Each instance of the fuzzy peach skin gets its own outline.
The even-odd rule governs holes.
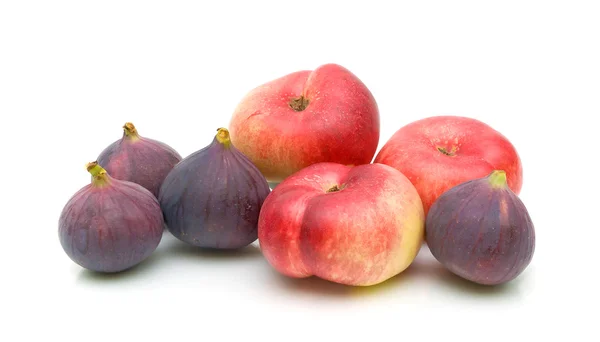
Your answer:
[[[352,167],[334,163],[316,163],[290,176],[277,186],[267,197],[260,214],[258,227],[260,247],[267,261],[278,271],[287,276],[297,278],[316,276],[329,281],[352,286],[367,286],[380,283],[404,271],[414,260],[424,240],[424,213],[421,201],[415,188],[403,174],[388,166],[380,164],[366,164]]]
[[[503,170],[507,173],[508,184],[512,191],[519,195],[522,186],[523,172],[520,158],[515,148],[508,139],[499,132],[481,121],[467,117],[453,116],[434,116],[413,122],[399,129],[385,144],[375,158],[375,162],[392,166],[406,175],[415,186],[421,197],[426,215],[431,206],[440,195],[454,186],[466,181],[484,177],[494,170]]]
[[[332,162],[350,165],[368,164],[372,161],[379,143],[380,121],[378,106],[372,94],[361,80],[344,67],[334,64],[326,64],[312,71],[300,71],[292,73],[259,86],[248,93],[237,106],[232,116],[229,126],[232,143],[256,165],[269,182],[277,183],[293,173],[307,166],[320,162]]]

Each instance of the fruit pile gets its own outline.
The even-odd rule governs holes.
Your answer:
[[[475,283],[493,285],[509,282],[521,274],[531,262],[535,246],[534,226],[526,208],[518,196],[522,186],[522,165],[514,146],[500,133],[483,122],[468,117],[448,116],[428,117],[401,127],[383,146],[376,156],[380,133],[379,109],[371,92],[354,74],[339,65],[327,64],[314,70],[293,73],[255,88],[245,96],[234,111],[228,128],[220,128],[207,146],[183,158],[171,147],[161,142],[141,136],[131,122],[124,125],[122,138],[111,144],[87,168],[92,180],[67,202],[59,218],[59,238],[64,251],[74,262],[87,269],[99,272],[122,272],[144,261],[156,250],[166,230],[182,242],[201,248],[237,250],[258,240],[263,255],[272,267],[286,276],[298,278],[316,276],[329,281],[352,286],[368,286],[383,282],[399,274],[409,267],[425,242],[436,259],[450,272]]]

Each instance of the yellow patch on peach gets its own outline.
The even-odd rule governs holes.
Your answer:
[[[424,240],[425,230],[425,224],[424,209],[420,198],[415,190],[404,190],[400,196],[384,196],[380,197],[384,203],[376,204],[381,207],[396,208],[390,212],[396,213],[390,224],[400,227],[397,236],[397,240],[392,243],[392,253],[388,257],[388,265],[384,272],[376,279],[373,280],[372,284],[378,283],[384,280],[392,277],[402,272],[409,267],[416,257],[421,247]]]

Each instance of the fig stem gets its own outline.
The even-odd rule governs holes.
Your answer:
[[[93,161],[86,164],[86,168],[88,172],[92,175],[92,184],[95,186],[102,186],[107,184],[108,183],[108,179],[106,170],[99,165],[97,161]]]
[[[224,147],[229,147],[231,144],[230,136],[229,131],[225,128],[218,128],[217,131],[216,140],[220,143],[224,145],[226,146]]]
[[[488,177],[488,180],[490,184],[493,188],[505,188],[507,185],[507,181],[506,172],[503,170],[493,170]]]
[[[139,135],[136,128],[133,123],[129,122],[126,122],[122,128],[123,128],[124,132],[124,136],[129,138],[137,140],[139,137]]]

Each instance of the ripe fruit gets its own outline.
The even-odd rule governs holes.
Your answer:
[[[147,190],[138,184],[113,178],[96,162],[87,163],[87,169],[92,176],[92,181],[77,192],[66,204],[59,218],[59,238],[64,251],[74,262],[87,269],[100,272],[119,272],[130,268],[140,263],[150,256],[161,240],[163,232],[163,218],[157,199]]]
[[[158,192],[163,180],[171,169],[181,160],[181,156],[171,147],[161,142],[140,136],[135,127],[132,123],[126,123],[123,127],[124,132],[122,138],[114,142],[101,152],[97,159],[98,163],[104,167],[110,175],[114,178],[133,182],[141,185],[150,191],[154,196],[158,196]]]
[[[522,185],[522,167],[520,159],[513,145],[503,135],[486,124],[471,118],[452,116],[436,116],[416,121],[401,128],[389,139],[375,158],[375,162],[392,166],[406,175],[416,187],[422,199],[426,214],[437,197],[450,188],[466,181],[486,176],[494,169],[501,169],[506,171],[509,186],[518,195]]]
[[[256,240],[258,215],[263,202],[270,190],[266,180],[255,166],[231,144],[227,128],[220,128],[211,144],[183,159],[167,176],[160,190],[159,200],[169,231],[177,238],[189,244],[201,247],[220,249],[233,249],[246,246]]]
[[[234,112],[230,124],[231,138],[234,145],[256,165],[269,182],[278,183],[291,174],[314,163],[323,162],[332,162],[350,165],[368,164],[372,161],[379,143],[380,122],[377,104],[369,89],[352,73],[341,66],[333,64],[326,64],[312,71],[299,71],[271,81],[252,90],[241,100]]]
[[[348,285],[365,286],[380,283],[400,273],[410,265],[418,253],[424,237],[424,215],[421,201],[415,188],[403,174],[388,166],[380,164],[369,164],[352,167],[334,163],[317,163],[290,176],[275,188],[267,198],[260,213],[259,226],[259,242],[264,255],[270,264],[278,271],[290,277],[301,278],[313,275],[330,281]]]
[[[526,208],[520,199],[507,185],[505,171],[496,170],[485,177],[457,185],[440,196],[429,211],[426,223],[426,239],[432,254],[450,271],[463,278],[480,284],[493,285],[508,282],[522,273],[532,260],[535,246],[535,235],[534,226]]]

